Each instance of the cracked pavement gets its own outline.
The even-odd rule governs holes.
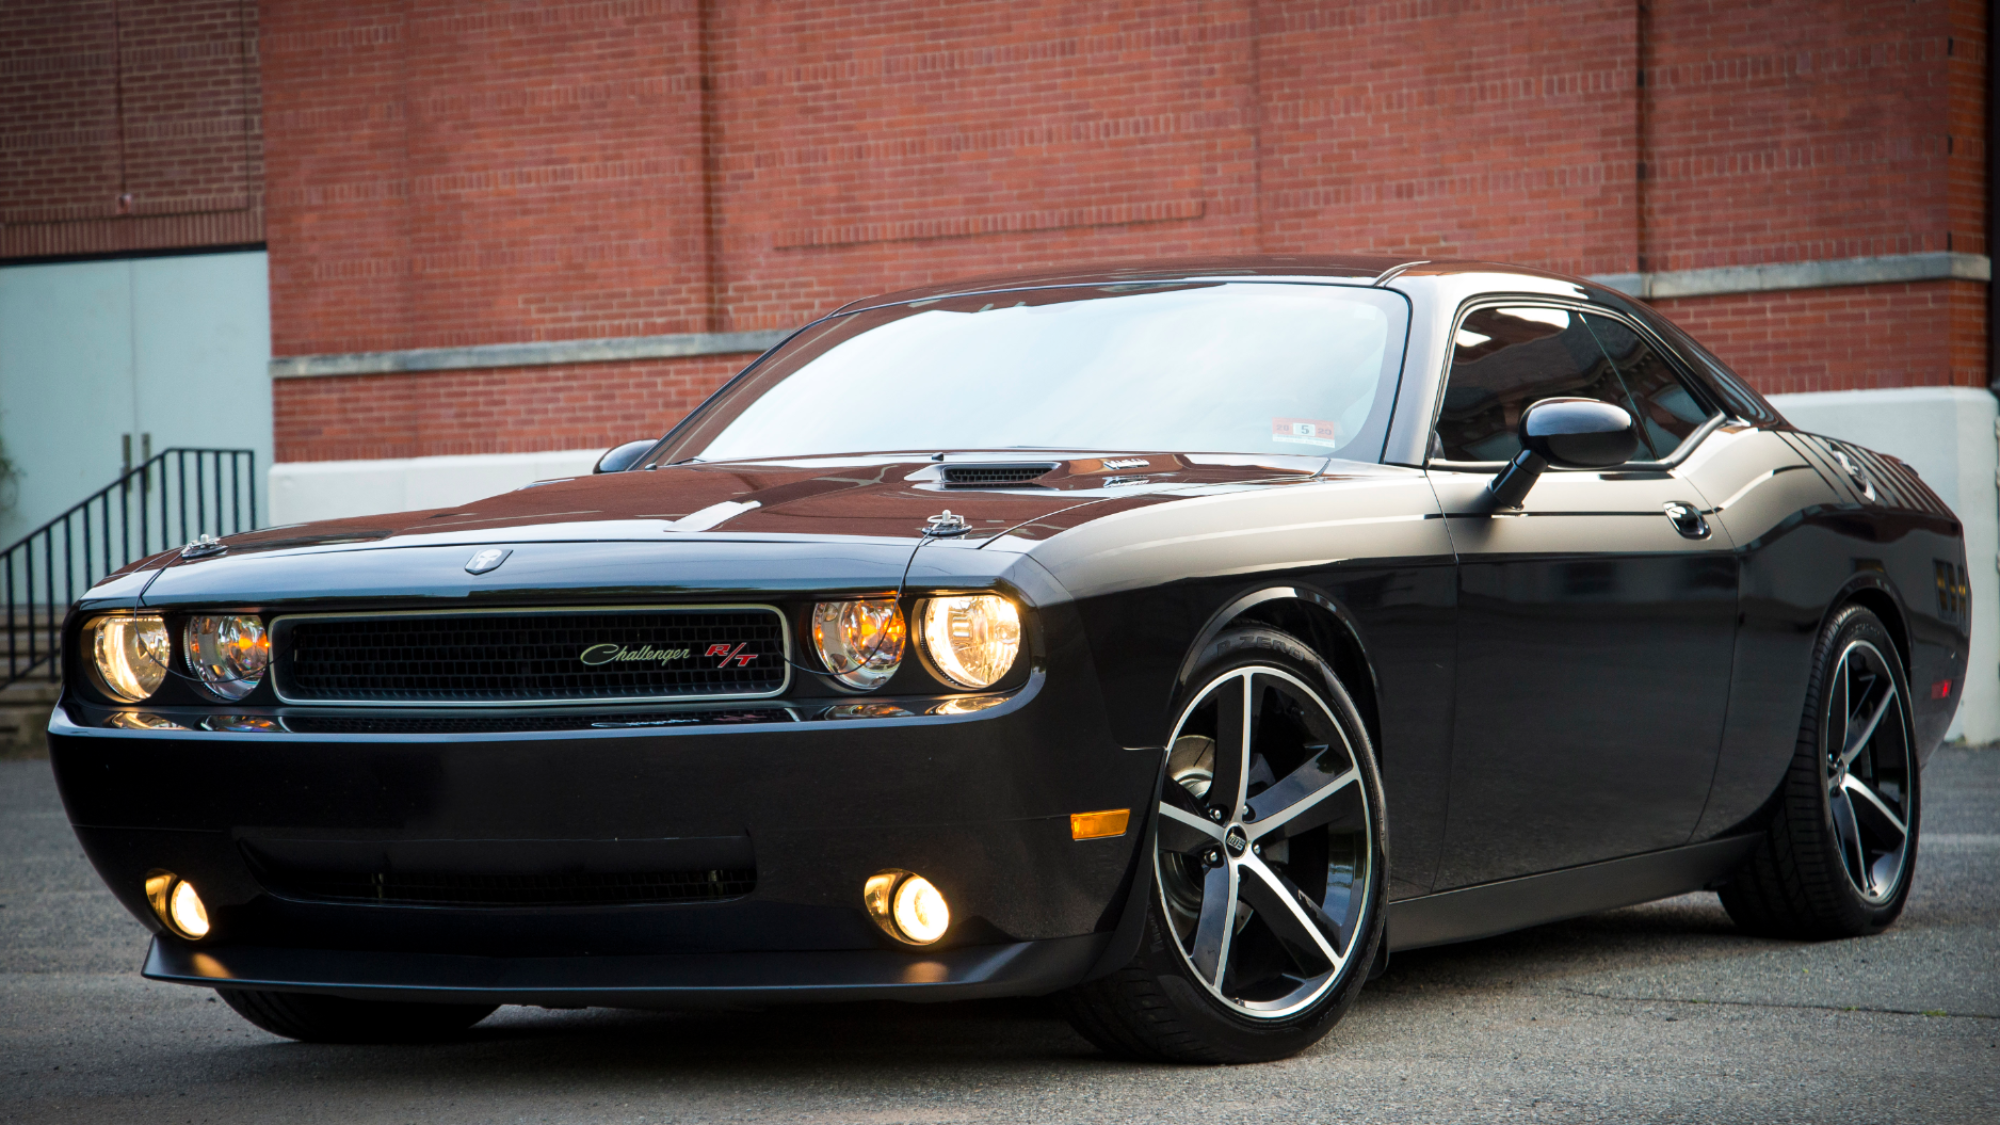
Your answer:
[[[1816,945],[1741,937],[1711,894],[1695,894],[1453,947],[1401,954],[1328,1040],[1299,1058],[1252,1068],[1179,1068],[1115,1063],[1097,1055],[1041,1000],[922,1006],[865,1003],[710,1015],[503,1008],[460,1043],[431,1047],[326,1047],[287,1043],[248,1026],[204,990],[150,983],[137,976],[147,935],[105,892],[69,834],[45,761],[0,761],[0,766],[0,1121],[683,1122],[1283,1121],[1989,1122],[2000,1120],[2000,749],[1941,748],[1928,765],[1917,881],[1902,921],[1879,937]]]

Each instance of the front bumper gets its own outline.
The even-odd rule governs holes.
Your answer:
[[[1057,682],[1095,685],[1095,675],[1053,677],[1040,670],[1007,701],[980,712],[776,723],[465,734],[315,734],[109,729],[68,700],[50,723],[51,756],[68,813],[88,857],[125,906],[159,934],[143,890],[148,871],[168,869],[192,881],[207,901],[214,931],[199,944],[161,934],[146,964],[149,977],[186,983],[518,1003],[650,1005],[854,997],[934,998],[1051,992],[1099,970],[1131,895],[1161,759],[1156,749],[1126,749],[1113,743],[1095,690],[1056,691]],[[357,855],[390,869],[414,860],[478,877],[507,872],[560,876],[665,864],[754,864],[754,890],[719,901],[472,906],[320,899],[272,881],[271,856],[293,863],[352,866]],[[889,939],[866,917],[860,891],[867,876],[891,867],[921,872],[948,896],[954,924],[938,945],[914,950]],[[1120,838],[1073,841],[1070,813],[1129,807],[1133,826]]]

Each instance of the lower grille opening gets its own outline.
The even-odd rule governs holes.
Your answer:
[[[564,713],[547,715],[402,716],[378,713],[354,715],[287,714],[281,719],[285,729],[297,733],[322,734],[464,734],[665,727],[689,725],[733,725],[798,721],[790,710],[774,708],[714,709],[661,712]]]
[[[744,897],[756,888],[755,868],[606,873],[541,873],[535,874],[306,871],[261,865],[260,879],[270,891],[282,897],[308,901],[474,907],[649,904],[719,901]]]

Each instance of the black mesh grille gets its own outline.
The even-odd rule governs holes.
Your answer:
[[[734,869],[617,873],[502,874],[296,871],[261,863],[258,875],[267,888],[280,896],[302,900],[480,907],[567,905],[602,905],[714,901],[743,897],[756,889],[755,869]]]
[[[274,679],[287,700],[450,704],[651,699],[775,693],[786,683],[783,618],[773,609],[668,609],[425,614],[278,619],[274,632]]]
[[[568,730],[663,727],[667,726],[770,723],[797,721],[790,711],[776,708],[638,713],[616,713],[525,715],[412,716],[370,714],[356,715],[286,715],[281,722],[291,732],[314,734],[416,734],[501,733]]]
[[[946,466],[943,471],[943,480],[948,485],[1001,485],[1025,483],[1045,475],[1055,468],[1053,464],[1039,463],[1035,464],[979,465]]]

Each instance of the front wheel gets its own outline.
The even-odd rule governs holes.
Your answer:
[[[1357,709],[1330,667],[1298,639],[1266,627],[1227,632],[1209,647],[1176,712],[1150,869],[1155,889],[1140,950],[1131,965],[1065,994],[1067,1013],[1079,1031],[1099,1047],[1119,1056],[1188,1062],[1247,1063],[1290,1057],[1321,1039],[1348,1009],[1364,983],[1383,932],[1382,890],[1386,873],[1383,801],[1373,751]]]

